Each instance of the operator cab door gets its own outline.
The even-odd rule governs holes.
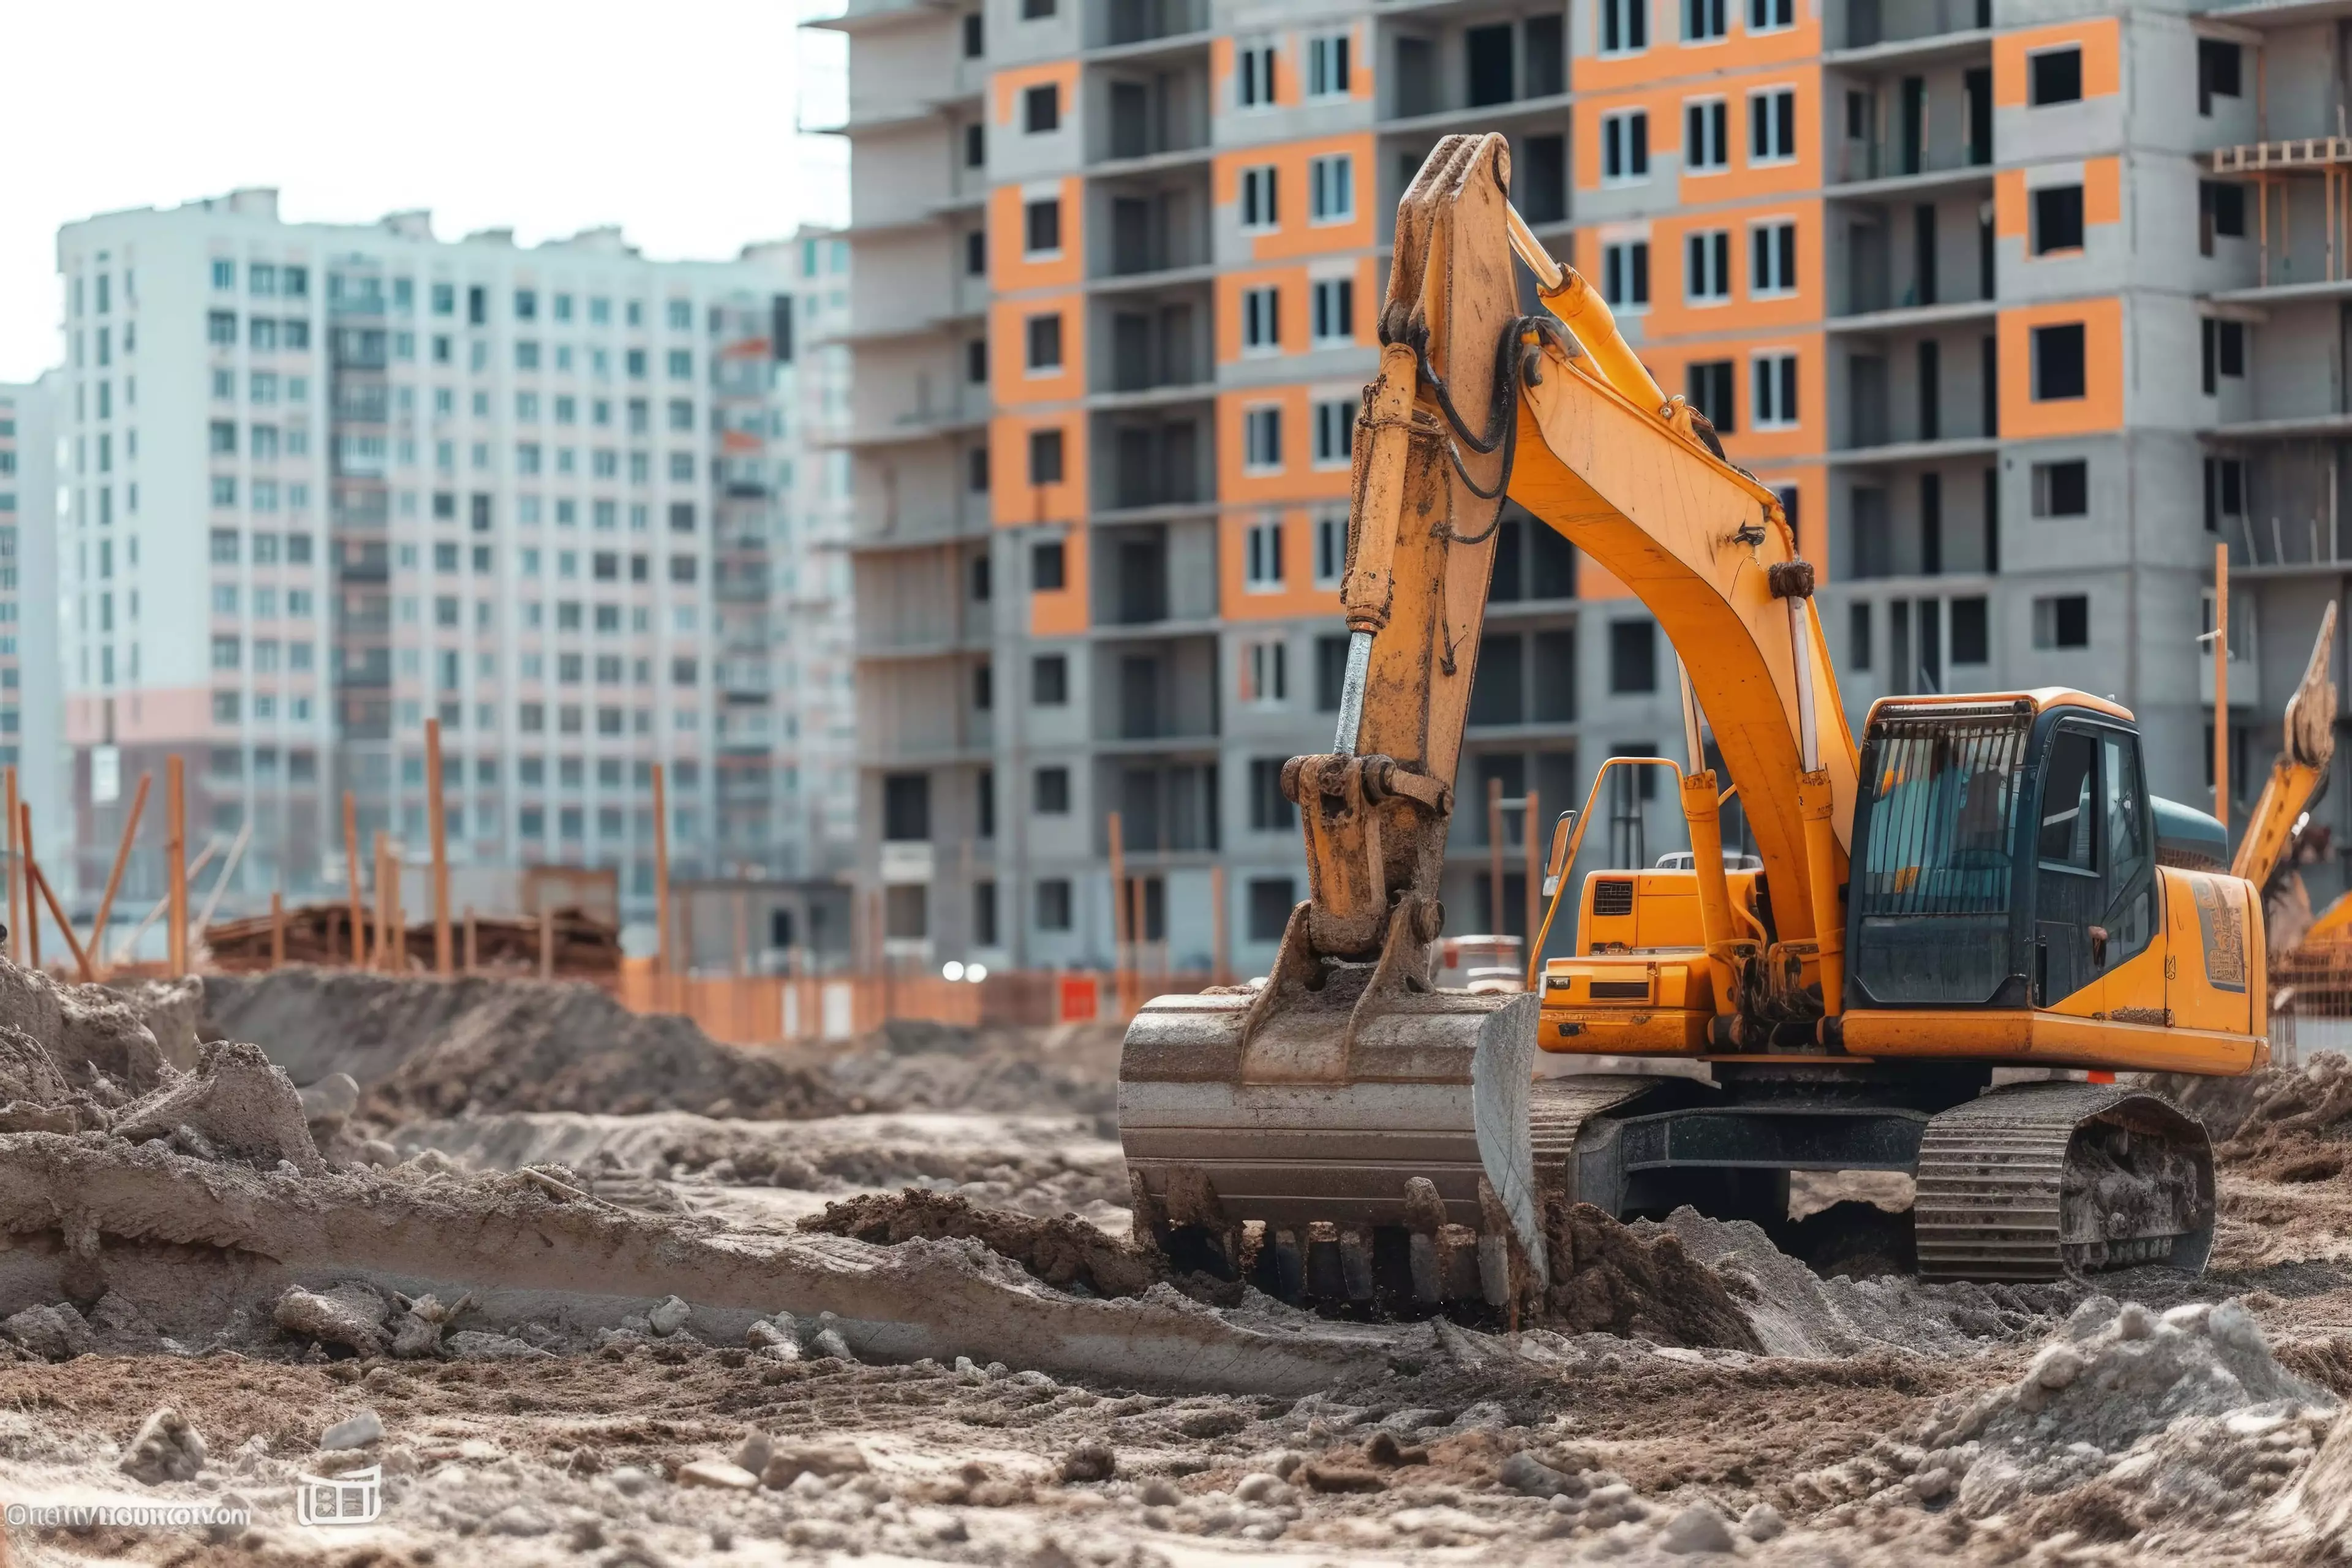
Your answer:
[[[2076,1015],[2106,1010],[2103,976],[2147,947],[2154,935],[2154,866],[2147,805],[2137,734],[2103,724],[2066,719],[2053,730],[2042,768],[2036,842],[2033,997],[2036,1005]]]

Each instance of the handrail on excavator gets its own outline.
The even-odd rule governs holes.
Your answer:
[[[1528,946],[1526,991],[1538,993],[1543,949],[1568,884],[1568,873],[1574,867],[1586,828],[1591,822],[1601,787],[1612,770],[1618,767],[1664,766],[1673,773],[1679,786],[1685,776],[1680,765],[1664,757],[1613,756],[1605,760],[1595,774],[1582,813],[1564,813],[1556,824],[1546,875],[1550,893],[1542,924]]]

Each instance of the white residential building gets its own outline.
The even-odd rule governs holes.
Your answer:
[[[525,248],[497,229],[443,243],[419,211],[358,226],[283,223],[273,190],[247,190],[176,207],[106,214],[60,230],[67,354],[59,402],[65,714],[85,888],[103,877],[132,779],[175,750],[189,757],[192,839],[253,829],[236,885],[249,902],[277,887],[298,898],[341,887],[342,791],[355,794],[362,844],[381,828],[421,851],[426,814],[423,721],[439,716],[450,852],[459,865],[614,864],[633,913],[651,906],[653,763],[667,763],[673,871],[681,876],[786,876],[815,862],[778,744],[801,730],[778,626],[828,619],[830,602],[788,599],[775,584],[801,549],[795,478],[794,291],[803,246],[779,242],[723,263],[648,261],[608,227]]]

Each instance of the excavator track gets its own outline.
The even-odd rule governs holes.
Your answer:
[[[2155,1262],[2200,1271],[2212,1240],[2214,1198],[2211,1143],[2201,1124],[2153,1092],[2112,1084],[2049,1082],[2007,1086],[1935,1116],[1923,1135],[1916,1171],[1914,1218],[1920,1274],[1930,1279],[2048,1280],[2073,1274]]]
[[[1529,1127],[1533,1166],[1538,1189],[1549,1194],[1570,1191],[1569,1165],[1579,1135],[1591,1118],[1621,1109],[1660,1086],[1657,1076],[1593,1074],[1539,1079],[1534,1084],[1529,1105]]]

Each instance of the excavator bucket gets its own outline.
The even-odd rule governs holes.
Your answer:
[[[1158,999],[1137,1016],[1122,1050],[1119,1110],[1139,1234],[1151,1236],[1175,1262],[1253,1279],[1284,1300],[1394,1307],[1465,1300],[1505,1306],[1525,1283],[1541,1284],[1547,1264],[1537,1215],[1528,1117],[1538,1001],[1533,995],[1424,992],[1378,1012],[1348,1045],[1349,1017],[1367,989],[1368,970],[1333,973],[1323,987],[1267,1010],[1249,989]],[[1276,1014],[1269,1026],[1250,1029],[1256,1012]]]
[[[1432,154],[1400,203],[1390,289],[1380,319],[1383,355],[1357,424],[1347,573],[1341,588],[1351,652],[1333,752],[1293,759],[1282,777],[1301,817],[1311,896],[1292,912],[1275,966],[1263,986],[1154,1000],[1132,1022],[1122,1057],[1118,1101],[1140,1236],[1156,1241],[1178,1265],[1243,1275],[1285,1299],[1375,1308],[1467,1300],[1504,1308],[1547,1279],[1528,1119],[1538,1004],[1534,996],[1442,992],[1433,988],[1432,954],[1444,922],[1438,890],[1480,623],[1517,425],[1521,331],[1508,242],[1508,143],[1490,135],[1448,137]]]

